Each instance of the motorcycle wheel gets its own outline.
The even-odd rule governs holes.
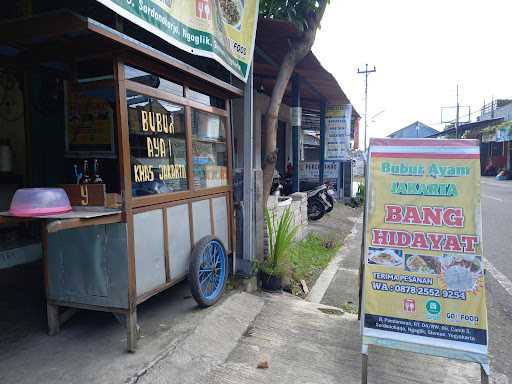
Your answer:
[[[332,211],[334,207],[335,202],[334,201],[333,197],[328,194],[327,193],[326,199],[330,205],[330,207],[326,207],[325,212],[326,213],[328,213]]]
[[[317,198],[313,198],[308,200],[308,219],[314,221],[318,220],[324,216],[325,212],[325,208],[324,204]]]

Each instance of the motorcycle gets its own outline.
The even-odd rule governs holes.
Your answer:
[[[315,221],[320,219],[326,213],[331,212],[334,207],[334,192],[331,188],[324,184],[306,192],[308,199],[308,219]]]
[[[331,212],[334,207],[334,197],[335,193],[331,186],[327,184],[323,184],[311,190],[306,191],[307,195],[308,209],[307,213],[308,215],[308,219],[313,221],[318,220],[326,213]],[[282,196],[289,196],[292,192],[292,184],[291,177],[281,177],[277,171],[274,175],[271,190],[271,195]]]
[[[283,195],[283,186],[281,183],[281,178],[278,172],[276,171],[275,170],[273,177],[270,193],[271,195],[278,196]]]
[[[327,204],[326,209],[326,213],[327,213],[331,212],[334,208],[335,202],[335,197],[334,199],[335,193],[335,192],[331,184],[325,184],[326,188],[326,200]]]

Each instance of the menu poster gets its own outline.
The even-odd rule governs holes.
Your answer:
[[[480,166],[478,141],[471,140],[402,139],[371,139],[369,150],[367,201],[367,219],[365,239],[365,260],[362,328],[363,345],[373,344],[433,355],[478,362],[487,370],[488,366],[488,341],[480,208]]]
[[[114,132],[113,125],[113,109],[109,102],[102,98],[90,95],[85,92],[81,92],[78,87],[70,82],[67,82],[65,89],[66,94],[65,99],[66,106],[65,111],[66,116],[65,121],[65,130],[66,156],[73,157],[115,157],[115,153],[113,136]]]

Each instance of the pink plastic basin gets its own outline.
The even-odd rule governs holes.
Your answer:
[[[67,194],[62,188],[24,188],[16,191],[12,199],[9,211],[14,216],[28,217],[55,214],[67,212],[72,210]]]

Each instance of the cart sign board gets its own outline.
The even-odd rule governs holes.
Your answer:
[[[350,137],[352,109],[352,105],[333,105],[327,107],[325,122],[326,135],[325,154],[325,160],[346,160],[350,158]]]
[[[104,0],[96,0],[121,16],[183,50],[196,55],[213,58],[236,76],[246,82],[248,74],[248,69],[252,59],[258,14],[259,0]]]
[[[488,344],[480,206],[480,174],[479,143],[474,140],[401,139],[371,139],[369,151],[364,270],[363,320],[363,345],[373,344],[422,353],[477,362],[487,371],[488,365]]]

